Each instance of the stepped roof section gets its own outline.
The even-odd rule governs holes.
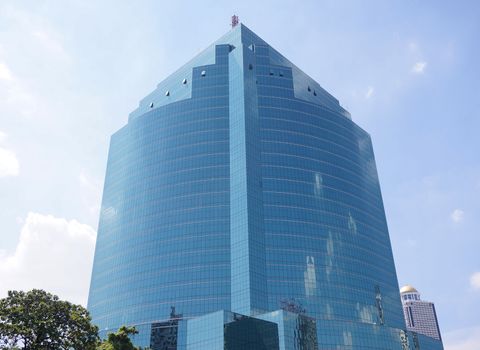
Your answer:
[[[239,24],[184,65],[157,85],[156,89],[140,101],[138,108],[131,112],[129,116],[130,121],[151,110],[172,103],[191,98],[192,87],[191,89],[193,67],[212,65],[215,64],[215,47],[218,45],[231,45],[232,49],[240,48],[254,50],[255,46],[268,47],[270,65],[273,67],[286,67],[291,68],[292,73],[295,97],[327,108],[333,110],[346,117],[351,119],[349,112],[341,107],[338,100],[331,95],[314,80],[301,70],[243,24]]]

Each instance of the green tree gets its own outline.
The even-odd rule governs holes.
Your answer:
[[[41,290],[35,289],[28,292],[18,291],[9,291],[7,297],[0,300],[0,349],[50,350],[95,350],[98,343],[98,328],[91,324],[91,319],[87,310],[81,306],[61,300],[56,296]]]
[[[138,334],[138,331],[133,327],[122,326],[116,333],[112,333],[108,334],[108,338],[101,343],[97,349],[98,350],[141,350],[141,348],[135,348],[128,336]]]

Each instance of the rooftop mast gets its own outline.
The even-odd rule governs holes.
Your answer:
[[[239,24],[239,17],[237,15],[233,15],[231,18],[231,27],[233,28]]]

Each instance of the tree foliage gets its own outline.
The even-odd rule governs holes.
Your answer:
[[[140,350],[140,348],[136,348],[132,343],[129,337],[131,335],[139,334],[135,327],[130,327],[122,326],[116,333],[112,333],[108,334],[108,338],[100,344],[97,350]]]
[[[28,292],[18,291],[8,291],[8,297],[0,300],[0,349],[50,350],[95,350],[98,343],[98,328],[91,324],[91,319],[87,310],[81,306],[61,300],[56,296],[41,290],[34,289]]]

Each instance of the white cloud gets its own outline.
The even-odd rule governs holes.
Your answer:
[[[406,239],[408,240],[406,241],[409,246],[413,247],[417,246],[417,241],[413,239],[409,238],[410,239]]]
[[[464,211],[460,209],[455,209],[451,214],[451,219],[456,223],[462,222],[464,218]]]
[[[92,177],[83,169],[82,169],[78,177],[78,180],[82,188],[82,200],[87,207],[91,214],[98,218],[100,209],[101,197],[101,191],[102,189],[101,182],[96,179]]]
[[[23,225],[25,221],[24,220],[21,216],[17,216],[16,219],[16,223],[19,225]]]
[[[3,133],[5,132],[0,131],[0,143],[4,142],[7,138],[7,134]]]
[[[9,81],[13,80],[12,74],[11,73],[9,69],[5,63],[0,62],[0,80],[4,80]]]
[[[365,95],[365,98],[369,99],[373,94],[374,92],[374,87],[370,86],[369,86],[367,91]]]
[[[41,99],[37,95],[33,93],[27,85],[22,81],[17,79],[6,89],[4,98],[5,106],[11,107],[13,111],[19,112],[22,116],[27,117],[38,117],[45,114],[43,110],[44,108],[41,104]]]
[[[411,41],[408,43],[408,47],[410,51],[414,52],[418,51],[418,45],[415,41]]]
[[[472,274],[470,278],[470,284],[474,289],[479,290],[480,290],[480,272],[476,272]]]
[[[96,190],[98,186],[94,182],[94,181],[87,173],[84,169],[82,169],[78,177],[78,180],[82,186],[88,189],[94,189]]]
[[[445,349],[452,350],[476,350],[480,349],[480,326],[452,331],[442,334],[443,341]]]
[[[62,88],[62,84],[70,80],[72,76],[71,70],[73,58],[66,48],[64,32],[55,26],[48,20],[48,16],[42,16],[30,11],[21,10],[19,6],[2,6],[4,2],[0,2],[0,22],[5,25],[6,30],[2,35],[2,43],[0,55],[0,115],[9,115],[13,121],[19,116],[37,121],[49,121],[56,118],[56,108],[61,108],[65,103],[65,96],[69,95],[68,89]],[[25,45],[18,45],[19,41]],[[32,66],[29,62],[36,62]]]
[[[70,57],[64,48],[59,39],[55,38],[56,34],[52,32],[48,32],[44,30],[35,30],[31,33],[43,47],[57,58],[59,58],[63,60],[70,61]]]
[[[5,296],[8,290],[29,290],[33,288],[39,288],[44,289],[74,303],[86,304],[90,279],[96,233],[91,227],[72,220],[34,213],[29,213],[22,228],[18,244],[14,253],[10,255],[0,255],[0,297]]]
[[[37,99],[31,92],[27,82],[18,77],[14,77],[5,62],[0,62],[0,84],[3,80],[4,83],[0,92],[0,100],[2,101],[1,112],[5,114],[10,114],[7,107],[11,107],[13,111],[18,111],[25,115],[34,114],[38,117],[39,108]],[[0,134],[0,142],[3,140]]]
[[[19,163],[17,158],[14,152],[10,150],[0,147],[0,178],[10,176],[17,176],[19,173]]]
[[[33,11],[26,11],[22,10],[18,7],[7,6],[2,8],[2,19],[10,24],[8,34],[12,35],[21,36],[24,40],[28,40],[28,45],[24,45],[23,53],[27,53],[36,52],[37,60],[41,61],[47,53],[49,59],[70,61],[71,57],[67,52],[62,42],[64,40],[62,31],[56,29],[52,22],[48,20],[48,16],[43,16]],[[39,49],[43,51],[39,53]],[[54,68],[58,69],[58,65]]]
[[[416,62],[412,68],[412,72],[418,74],[419,74],[423,73],[427,65],[427,62],[423,61],[418,61],[420,62]]]

